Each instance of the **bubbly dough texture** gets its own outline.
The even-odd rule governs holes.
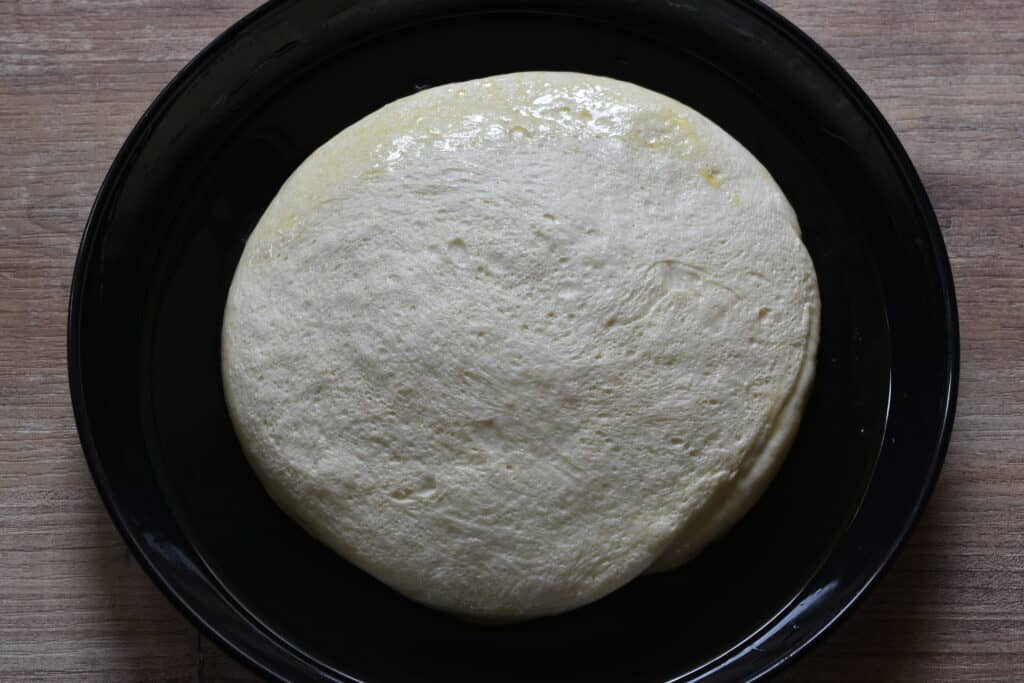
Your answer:
[[[562,612],[596,600],[650,568],[665,569],[686,560],[747,510],[770,480],[795,432],[813,372],[819,308],[816,278],[792,208],[766,170],[740,144],[700,114],[669,98],[624,82],[572,73],[520,73],[440,87],[394,102],[344,130],[312,154],[291,176],[266,211],[246,245],[228,296],[222,339],[223,375],[229,409],[246,455],[272,498],[313,535],[352,562],[417,602],[480,618],[517,619]]]

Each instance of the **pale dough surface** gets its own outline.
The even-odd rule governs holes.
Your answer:
[[[741,145],[709,120],[674,100],[627,83],[572,73],[520,73],[440,87],[394,102],[347,128],[312,154],[287,181],[252,232],[235,275],[225,311],[222,347],[224,385],[231,415],[248,459],[273,499],[320,541],[407,596],[437,608],[484,618],[513,619],[557,613],[594,601],[647,570],[668,568],[684,561],[739,517],[760,494],[786,453],[810,385],[818,334],[819,299],[813,266],[802,243],[795,214],[771,176]]]

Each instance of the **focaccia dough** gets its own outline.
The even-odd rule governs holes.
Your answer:
[[[247,457],[272,498],[317,539],[415,601],[480,618],[515,619],[558,613],[598,599],[650,568],[668,568],[688,558],[742,514],[767,485],[794,434],[813,373],[819,305],[815,274],[790,203],[760,163],[726,132],[681,103],[628,83],[573,73],[520,73],[434,88],[390,104],[347,128],[313,153],[286,182],[252,233],[237,269],[226,306],[222,341],[223,377],[229,410]]]

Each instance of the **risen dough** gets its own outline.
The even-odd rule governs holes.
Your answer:
[[[813,266],[799,238],[796,216],[770,175],[741,145],[704,117],[675,101],[627,83],[582,74],[521,73],[440,87],[394,102],[346,129],[309,156],[270,204],[245,247],[226,305],[222,347],[224,384],[230,412],[246,455],[272,498],[315,537],[408,597],[441,609],[486,618],[523,618],[565,611],[602,597],[652,566],[665,568],[683,561],[750,507],[784,456],[810,382],[818,330],[818,297]]]

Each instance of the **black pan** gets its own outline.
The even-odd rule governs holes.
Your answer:
[[[71,393],[84,452],[111,515],[146,570],[175,604],[219,644],[268,677],[294,680],[439,681],[636,681],[753,679],[777,670],[817,639],[856,602],[890,562],[933,488],[947,446],[957,387],[958,331],[950,269],[936,221],[919,179],[892,131],[862,91],[819,46],[771,10],[748,0],[584,1],[511,2],[384,0],[345,3],[281,0],[267,4],[225,32],[167,87],[133,130],[103,183],[85,231],[71,290],[68,340]],[[519,70],[575,70],[624,79],[672,96],[706,114],[744,144],[769,168],[797,210],[817,270],[823,302],[822,341],[816,385],[795,447],[764,499],[731,533],[681,570],[638,580],[592,605],[559,617],[506,626],[471,625],[409,602],[312,540],[273,505],[244,461],[226,413],[219,373],[219,331],[226,292],[246,237],[283,180],[320,143],[383,104],[427,86]]]

